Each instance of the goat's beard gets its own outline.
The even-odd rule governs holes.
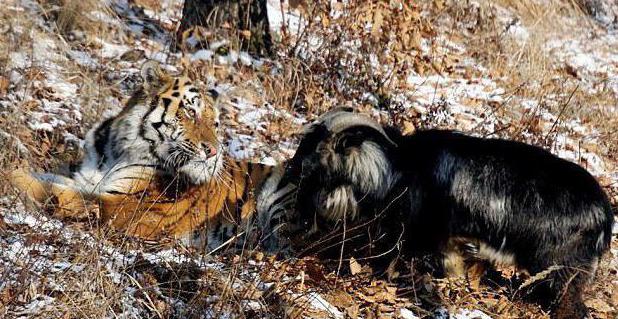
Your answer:
[[[343,180],[345,184],[327,190],[323,189],[319,190],[314,202],[321,216],[330,221],[334,221],[343,219],[354,220],[358,217],[359,206],[363,200],[383,200],[390,192],[396,182],[399,178],[399,174],[394,171],[391,161],[382,147],[374,141],[364,141],[357,147],[351,148],[344,154],[337,153],[332,150],[322,150],[320,161],[321,165],[320,171],[326,172],[320,184],[329,188],[335,181],[329,179]]]

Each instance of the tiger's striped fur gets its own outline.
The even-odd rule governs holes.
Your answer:
[[[103,222],[130,235],[150,240],[156,240],[166,237],[177,238],[194,245],[206,244],[212,249],[242,230],[238,229],[241,225],[249,227],[257,207],[256,195],[269,179],[278,179],[282,174],[281,168],[255,163],[235,161],[225,156],[220,142],[219,113],[216,106],[216,91],[211,91],[206,95],[202,95],[186,74],[172,76],[161,70],[155,62],[147,62],[140,71],[145,84],[129,100],[123,110],[116,116],[102,122],[87,134],[85,146],[86,155],[76,171],[69,177],[52,174],[31,173],[23,169],[12,172],[11,179],[14,186],[37,203],[54,202],[60,215],[71,215],[84,209],[85,200],[96,200],[100,206],[100,216]],[[265,215],[272,203],[262,205]]]

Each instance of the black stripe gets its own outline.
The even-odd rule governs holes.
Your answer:
[[[114,119],[115,118],[111,118],[104,121],[96,130],[94,134],[94,143],[95,149],[100,159],[98,165],[99,169],[105,161],[105,146],[109,140],[111,129],[111,125]]]
[[[177,200],[175,199],[167,199],[157,198],[154,200],[148,201],[148,203],[168,204],[177,202]]]
[[[164,124],[166,124],[164,119],[167,112],[168,108],[172,101],[171,99],[163,97],[161,99],[164,105],[164,111],[161,116],[160,122],[156,122],[151,124],[157,133],[160,140],[163,141],[165,140],[165,135],[158,129]],[[151,106],[151,110],[144,119],[146,119],[148,115],[154,111],[158,105],[158,102],[154,103],[158,98],[154,100],[153,99],[153,104]],[[151,153],[156,156],[155,151],[154,153],[154,149],[151,145]],[[157,141],[148,140],[154,143]],[[147,140],[149,139],[143,138]]]
[[[163,141],[165,140],[165,135],[158,129],[160,128],[164,125],[168,126],[162,121],[160,122],[156,122],[151,124],[153,128],[154,128],[157,133],[160,140]]]
[[[131,193],[116,191],[111,190],[113,191],[108,191],[105,193],[116,195],[123,195],[128,196],[137,195],[142,193],[142,191],[139,191]]]
[[[156,158],[156,152],[155,154],[154,150],[156,146],[155,144],[157,141],[150,139],[145,136],[145,131],[143,123],[140,126],[139,132],[139,136],[143,138],[144,140],[149,142],[151,145],[149,150],[150,150],[151,155],[155,156]],[[142,119],[143,121],[147,121],[146,120],[157,107],[158,105],[158,96],[155,96],[152,101],[150,105],[150,109],[149,110]]]
[[[254,164],[253,166],[251,163],[248,163],[247,166],[247,174],[248,178],[250,178],[252,174],[253,170],[253,168]]]
[[[152,123],[153,128],[155,128],[155,130],[157,133],[160,140],[163,141],[165,140],[165,135],[158,129],[162,126],[166,124],[163,122],[155,122],[157,123]]]
[[[164,98],[166,97],[162,98],[162,100],[164,107],[164,114],[167,113],[168,108],[171,103],[172,103],[172,99],[168,98]]]
[[[214,235],[215,233],[216,237],[222,237],[223,236],[219,236],[219,233],[222,226],[222,223],[219,221],[218,221],[216,226],[214,230]],[[218,238],[220,239],[222,238]]]
[[[208,95],[209,95],[213,98],[215,99],[218,98],[219,94],[218,91],[214,90],[215,89],[211,89],[207,91]],[[195,89],[196,94],[197,93],[197,89]],[[191,91],[194,90],[192,89],[188,90]]]
[[[244,187],[242,195],[238,198],[236,198],[236,209],[235,220],[236,224],[240,224],[242,221],[242,208],[244,208],[244,205],[249,201],[250,193],[251,190],[249,186],[250,178],[250,174],[245,174],[244,185]],[[248,165],[248,172],[250,169],[250,165]]]

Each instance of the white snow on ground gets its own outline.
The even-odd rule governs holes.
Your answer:
[[[481,311],[477,310],[474,310],[462,309],[453,316],[451,317],[454,319],[473,319],[471,318],[478,319],[491,319],[491,317]]]
[[[29,273],[30,283],[34,292],[53,291],[61,292],[72,288],[65,285],[73,280],[67,280],[67,276],[75,278],[89,278],[92,274],[83,272],[94,263],[102,264],[101,272],[112,282],[123,288],[123,308],[121,313],[116,312],[112,313],[114,317],[141,317],[147,311],[139,294],[140,286],[135,281],[139,274],[128,272],[129,267],[136,263],[138,257],[155,265],[163,265],[187,263],[195,264],[201,269],[223,270],[226,266],[212,261],[205,255],[189,255],[172,248],[164,249],[154,252],[121,248],[103,240],[94,237],[86,232],[75,230],[58,221],[39,214],[30,212],[20,204],[3,197],[0,201],[0,216],[11,228],[0,237],[0,292],[19,280],[23,271]],[[40,293],[35,293],[31,298],[9,312],[8,316],[26,316],[38,314],[45,310],[53,309],[54,298]],[[257,287],[268,290],[272,283],[259,281],[259,264],[254,263],[255,267],[243,267],[242,278]],[[95,260],[89,260],[87,265],[72,261],[76,249],[83,250],[92,250]],[[246,304],[247,309],[267,308],[260,300],[249,300]],[[182,310],[188,306],[180,300],[175,300],[177,314],[182,316]],[[46,239],[42,242],[31,242],[31,233]],[[216,309],[204,310],[218,317],[221,313]],[[11,229],[27,227],[26,232]],[[328,307],[326,302],[321,306]]]
[[[433,318],[438,319],[491,319],[492,317],[479,310],[460,309],[454,313],[449,313],[448,309],[442,308],[438,308],[440,309],[435,310],[433,314]],[[417,317],[411,317],[414,318],[419,318]],[[403,318],[403,313],[402,316]]]
[[[344,314],[338,309],[332,305],[327,301],[318,293],[314,292],[310,292],[310,293],[302,295],[297,296],[297,298],[306,298],[309,302],[309,306],[315,309],[322,310],[328,314],[329,314],[329,317],[338,319],[341,318],[345,318]]]
[[[460,57],[463,63],[457,64],[453,72],[434,75],[422,75],[412,74],[406,78],[411,90],[395,97],[395,101],[399,102],[406,108],[422,114],[421,119],[434,125],[453,128],[476,135],[493,136],[499,131],[497,124],[505,124],[517,118],[499,117],[493,115],[492,105],[498,105],[509,100],[516,102],[522,108],[509,110],[512,114],[520,116],[525,112],[530,112],[539,117],[542,134],[553,139],[550,149],[554,154],[583,166],[598,178],[614,181],[613,188],[618,190],[613,166],[593,150],[581,145],[595,145],[599,143],[599,133],[592,127],[583,123],[578,119],[562,119],[545,109],[539,102],[507,93],[480,63],[465,55],[466,48],[438,36],[438,52]],[[559,69],[563,63],[576,70],[585,90],[592,93],[602,90],[613,91],[618,102],[618,32],[608,31],[599,36],[581,36],[575,39],[558,38],[545,44],[548,52],[554,59]],[[520,41],[526,42],[528,30],[520,23],[516,23],[508,29],[516,28],[514,36]],[[475,70],[482,76],[469,78],[463,76],[466,68]],[[601,106],[613,112],[618,110],[618,103]],[[548,96],[547,104],[556,103],[562,97]],[[523,137],[531,140],[535,137],[532,132],[522,132]],[[502,20],[510,21],[513,17],[506,17]]]
[[[67,290],[67,277],[86,278],[93,265],[73,261],[74,252],[91,250],[105,277],[122,290],[119,309],[109,310],[110,317],[131,318],[143,317],[150,310],[140,294],[141,289],[133,277],[140,274],[127,273],[125,269],[135,263],[138,256],[154,264],[193,263],[204,269],[220,271],[227,266],[173,249],[165,249],[154,253],[117,247],[109,242],[95,238],[86,231],[74,229],[53,218],[29,211],[13,199],[1,198],[0,203],[0,219],[11,228],[0,236],[0,292],[14,284],[19,286],[21,273],[28,272],[32,293],[27,300],[17,300],[7,315],[28,317],[47,311],[51,312],[60,305],[53,294]],[[82,138],[87,129],[82,126],[82,108],[87,107],[79,97],[82,83],[72,83],[71,75],[64,72],[64,65],[73,62],[92,71],[104,67],[105,77],[121,82],[135,75],[146,58],[153,58],[165,64],[169,58],[179,57],[178,53],[170,54],[166,48],[169,43],[167,36],[156,32],[152,37],[135,41],[134,45],[123,42],[122,37],[95,38],[93,42],[101,47],[96,50],[65,49],[51,33],[33,31],[26,34],[34,44],[32,53],[16,52],[10,54],[8,64],[13,71],[11,77],[12,86],[8,96],[0,96],[0,109],[13,107],[15,102],[31,100],[36,106],[27,116],[27,124],[33,131],[61,132],[67,140],[75,141],[76,135],[66,131],[69,127]],[[268,146],[255,135],[265,133],[268,121],[278,117],[283,117],[295,123],[303,123],[303,119],[292,116],[271,106],[262,107],[236,96],[237,103],[231,103],[235,119],[235,126],[229,126],[225,142],[230,145],[230,155],[239,159],[256,159],[273,165],[293,154],[294,143],[281,141],[282,151],[266,152]],[[146,28],[159,30],[146,24],[125,1],[112,1],[114,12],[131,25],[125,28],[126,32],[138,34]],[[230,52],[226,57],[217,57],[216,63],[230,67],[237,63],[247,66],[259,67],[262,62],[252,58],[245,52]],[[160,16],[164,24],[177,21],[179,11],[166,15],[161,13],[168,7],[181,8],[181,1],[164,1],[162,12],[144,11],[147,16],[156,20]],[[28,12],[28,17],[40,25],[46,25],[39,12],[24,6],[26,1],[10,0],[15,11]],[[273,283],[259,281],[259,268],[243,269],[245,281],[268,290]],[[121,104],[121,98],[105,97],[104,118],[118,112]],[[90,13],[96,19],[114,25],[124,25],[121,20],[105,11]],[[29,84],[23,80],[24,71],[32,66],[38,68],[43,76]],[[121,60],[121,56],[132,51],[137,47],[145,56],[131,62]],[[249,300],[243,304],[246,309],[268,309],[262,300]],[[181,317],[188,305],[180,300],[173,300],[173,312]],[[203,310],[207,317],[220,318],[225,315],[217,308]],[[43,98],[32,95],[36,90],[27,90],[25,84],[47,92]],[[30,242],[31,233],[48,239],[41,242]],[[11,133],[2,131],[3,138],[16,138]],[[169,69],[175,71],[175,65],[165,65]],[[132,91],[131,86],[124,88],[126,93]]]
[[[403,319],[420,319],[420,317],[416,316],[413,312],[407,309],[403,308],[400,310],[399,316]]]
[[[408,83],[413,87],[410,107],[424,115],[430,112],[430,108],[437,104],[443,104],[443,109],[431,115],[433,122],[455,127],[463,132],[482,132],[490,135],[499,130],[496,126],[498,119],[487,115],[491,109],[482,106],[491,103],[500,103],[505,101],[505,90],[494,81],[488,78],[482,78],[467,80],[436,75],[424,77],[413,75],[408,78]],[[589,143],[597,143],[598,133],[592,128],[583,124],[577,120],[560,121],[561,127],[568,132],[577,132],[581,138],[577,140],[564,134],[551,131],[558,122],[558,118],[546,110],[538,107],[538,102],[519,98],[524,110],[535,112],[543,120],[542,127],[546,133],[551,132],[556,136],[551,151],[561,157],[585,166],[592,174],[598,177],[604,176],[610,178],[610,167],[605,167],[604,160],[598,155],[581,147],[582,139]],[[476,106],[470,101],[477,102]]]
[[[110,0],[114,14],[103,11],[89,12],[93,19],[117,26],[137,39],[134,43],[126,42],[124,36],[92,39],[100,47],[95,50],[70,49],[54,36],[35,2],[22,0],[8,0],[3,9],[30,19],[40,28],[32,31],[16,24],[12,32],[28,37],[33,44],[31,52],[10,52],[7,64],[10,71],[10,90],[6,96],[0,96],[0,113],[24,101],[32,101],[35,105],[27,114],[27,125],[34,131],[59,132],[69,141],[74,142],[85,134],[82,112],[88,107],[80,97],[84,84],[75,82],[64,66],[71,62],[91,70],[101,70],[105,76],[117,82],[124,95],[131,91],[130,78],[138,73],[139,67],[147,58],[157,59],[173,71],[177,65],[167,63],[179,58],[181,54],[168,52],[170,38],[167,33],[180,17],[181,1],[164,0],[157,10],[145,10],[142,15],[132,8],[127,0]],[[33,280],[30,284],[33,295],[11,311],[14,316],[27,316],[57,307],[52,292],[65,292],[66,275],[78,278],[86,275],[87,266],[78,261],[74,262],[72,248],[90,249],[97,252],[96,258],[107,278],[123,289],[121,311],[112,315],[129,318],[142,316],[147,310],[131,274],[124,269],[134,263],[138,256],[154,264],[195,263],[202,269],[224,270],[225,265],[184,253],[175,249],[165,249],[155,253],[116,247],[110,243],[96,238],[87,231],[76,229],[53,218],[29,211],[12,199],[4,198],[0,200],[0,218],[11,227],[0,238],[0,290],[19,281],[21,273],[28,273]],[[504,89],[488,75],[484,67],[470,57],[450,75],[412,75],[407,78],[409,90],[393,98],[434,123],[480,134],[495,132],[500,119],[490,116],[492,103],[502,103],[506,98]],[[284,111],[282,107],[264,103],[261,99],[251,100],[226,83],[214,83],[209,79],[202,79],[228,95],[224,107],[227,114],[225,142],[231,157],[239,159],[249,159],[274,164],[293,155],[296,145],[295,140],[277,140],[277,134],[272,135],[276,142],[265,142],[262,136],[269,132],[269,123],[275,120],[285,120],[295,129],[307,121],[304,117]],[[560,62],[574,70],[588,91],[609,90],[618,95],[618,34],[607,32],[595,37],[558,38],[545,44],[547,51]],[[552,152],[577,163],[583,163],[595,176],[609,178],[618,189],[618,174],[608,166],[601,155],[580,147],[582,139],[591,144],[597,143],[598,132],[577,119],[560,122],[564,130],[555,134]],[[190,56],[191,62],[208,61],[220,67],[261,67],[265,62],[251,57],[245,52],[230,51],[225,56],[215,55],[215,43],[210,50],[200,50]],[[297,34],[305,25],[296,9],[289,9],[287,1],[269,0],[268,6],[271,28],[278,33],[284,25],[288,33]],[[543,121],[542,129],[549,133],[557,119],[556,115],[538,106],[537,102],[521,98],[522,111],[536,112]],[[321,309],[337,317],[343,317],[343,310],[330,305],[320,294],[314,292],[304,296],[313,308]],[[464,56],[466,47],[438,38],[438,52]],[[103,118],[120,110],[122,97],[109,96],[104,99]],[[491,318],[478,310],[460,309],[450,315],[454,318]],[[268,290],[272,283],[259,281],[257,271],[247,270],[244,277],[263,291]],[[508,30],[513,37],[526,41],[529,35],[524,25],[516,24]],[[30,82],[25,80],[26,71],[32,66],[40,70],[42,76]],[[478,70],[479,77],[468,79],[462,77],[464,65]],[[137,49],[144,55],[132,61],[121,60],[122,56]],[[181,314],[189,306],[180,300],[174,300],[176,314]],[[244,305],[245,309],[254,309],[267,306],[250,299]],[[220,318],[226,315],[208,308],[204,317]],[[418,318],[408,309],[400,309],[402,318]],[[9,132],[0,131],[3,138],[20,139]],[[32,234],[55,240],[32,240]],[[576,140],[565,132],[576,132],[581,139]],[[618,111],[618,105],[606,105],[609,110]],[[145,22],[145,18],[158,21],[160,25]],[[151,30],[151,36],[144,37],[145,30]],[[611,252],[618,257],[618,249]],[[424,41],[424,50],[430,50]]]
[[[555,57],[566,66],[572,69],[580,80],[585,85],[584,89],[593,92],[608,90],[612,91],[618,96],[618,33],[615,29],[608,31],[602,31],[602,34],[591,34],[574,38],[557,38],[547,43],[546,48],[550,55]],[[608,105],[608,107],[615,109],[618,105]]]

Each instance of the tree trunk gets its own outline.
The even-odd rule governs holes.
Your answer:
[[[178,30],[177,39],[180,40],[183,32],[188,29],[194,26],[202,26],[211,31],[218,36],[224,36],[233,43],[236,43],[241,50],[246,50],[255,55],[263,56],[272,54],[272,39],[270,33],[267,12],[266,0],[185,0],[181,22]]]

